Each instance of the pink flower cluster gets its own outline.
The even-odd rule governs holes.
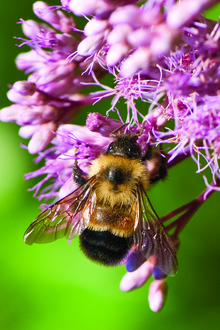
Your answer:
[[[28,80],[16,82],[8,93],[8,98],[14,104],[2,110],[0,116],[1,121],[15,121],[18,125],[22,126],[19,133],[23,138],[31,138],[28,147],[29,153],[37,153],[43,150],[51,142],[54,137],[54,133],[61,124],[72,121],[78,112],[80,108],[92,102],[90,97],[78,93],[86,87],[83,84],[93,81],[92,76],[87,74],[82,75],[86,68],[83,58],[77,57],[74,61],[70,61],[66,58],[77,49],[79,41],[73,33],[75,25],[73,17],[69,17],[62,10],[51,10],[46,3],[39,1],[34,4],[33,8],[36,15],[45,21],[50,23],[51,26],[33,21],[22,21],[23,32],[29,40],[23,40],[23,44],[28,44],[32,49],[26,53],[21,53],[16,60],[17,67],[29,74]],[[102,70],[99,68],[95,72],[98,77]]]

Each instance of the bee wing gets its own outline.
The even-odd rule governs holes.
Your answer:
[[[94,190],[94,186],[96,182],[96,179],[94,175],[84,186],[78,188],[67,196],[60,200],[44,211],[33,221],[24,234],[24,242],[30,245],[34,243],[48,243],[64,237],[72,239],[74,235],[79,234],[88,224],[90,216],[94,210],[96,198],[94,198],[95,193]]]
[[[137,202],[139,206],[139,218],[140,220],[137,226],[137,228],[134,234],[134,241],[135,251],[141,251],[144,257],[152,263],[164,273],[169,276],[173,276],[177,273],[178,267],[178,261],[176,255],[176,251],[173,243],[165,228],[154,210],[142,186],[139,187],[138,192]]]

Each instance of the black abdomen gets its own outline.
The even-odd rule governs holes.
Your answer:
[[[128,238],[116,236],[111,233],[112,232],[106,231],[96,231],[86,228],[80,236],[80,246],[85,255],[90,259],[96,262],[98,262],[104,265],[110,266],[117,265],[125,258],[128,253],[129,249],[128,244]]]

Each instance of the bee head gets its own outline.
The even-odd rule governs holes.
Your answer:
[[[137,142],[137,140],[138,136],[129,137],[125,136],[120,136],[116,138],[109,146],[106,153],[108,155],[117,155],[129,158],[130,159],[141,159],[141,152],[140,147]]]

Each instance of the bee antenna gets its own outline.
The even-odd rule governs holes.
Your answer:
[[[145,126],[146,121],[142,121],[144,122],[142,123],[140,128],[139,133],[136,134],[137,137],[140,137],[143,133]]]
[[[131,142],[136,142],[139,136],[137,133],[136,135],[135,135],[130,138]]]
[[[125,130],[124,127],[125,129],[127,125],[128,127],[128,123],[126,123],[124,124],[118,128],[114,130],[114,131],[110,133],[110,136],[116,137],[121,134],[121,130],[124,129],[123,134],[125,134]]]
[[[132,133],[130,131],[126,131],[126,129],[129,124],[130,123],[126,123],[116,129],[112,132],[111,131],[110,136],[116,137],[122,134],[123,132],[123,134],[128,136],[128,137],[132,135]],[[133,136],[132,137],[132,139],[135,138],[135,140],[142,135],[144,130],[145,124],[146,121],[144,121],[141,125],[141,126],[138,133],[137,133]]]

